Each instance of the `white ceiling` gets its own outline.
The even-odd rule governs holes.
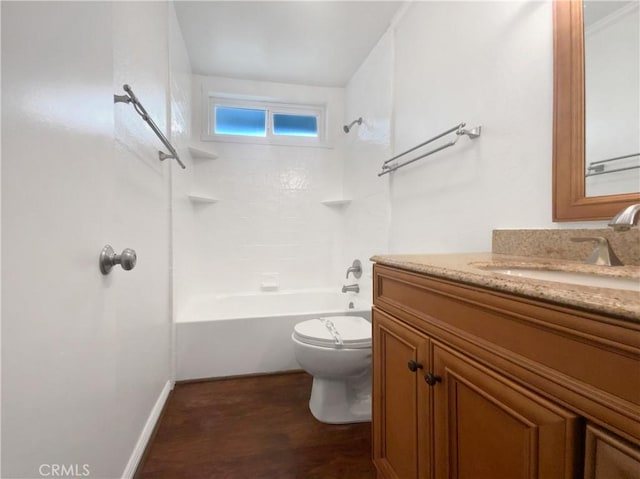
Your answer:
[[[392,18],[403,2],[395,1],[179,1],[174,4],[194,73],[206,75],[322,86],[344,86],[389,26]]]

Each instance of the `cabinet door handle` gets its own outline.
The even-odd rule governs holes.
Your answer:
[[[413,372],[417,371],[419,369],[423,369],[423,365],[413,360],[410,360],[408,363],[408,369]]]
[[[429,386],[433,386],[437,383],[442,381],[441,377],[432,373],[427,373],[424,378],[426,382]]]

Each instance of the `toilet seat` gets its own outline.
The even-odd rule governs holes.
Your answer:
[[[332,317],[324,317],[303,321],[295,325],[293,336],[300,342],[316,346],[339,349],[342,348],[354,349],[371,348],[371,323],[359,316],[334,316]],[[342,345],[338,344],[335,335],[330,331],[330,326],[327,321],[331,322],[342,340]]]

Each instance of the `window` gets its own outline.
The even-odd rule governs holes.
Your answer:
[[[261,110],[216,106],[215,109],[215,133],[217,134],[266,137],[266,110]]]
[[[324,142],[324,126],[325,110],[324,106],[306,105],[297,105],[228,99],[224,98],[210,97],[208,107],[208,117],[207,130],[203,132],[203,139],[207,140],[292,145],[322,146]]]
[[[317,117],[315,116],[288,114],[277,113],[273,115],[273,131],[274,135],[302,136],[307,137],[318,137],[318,124]]]

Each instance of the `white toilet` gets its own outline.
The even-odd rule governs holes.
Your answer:
[[[335,316],[308,320],[296,324],[292,336],[296,360],[303,369],[314,377],[309,407],[313,416],[321,422],[335,424],[371,421],[371,323],[362,317],[354,316]]]

